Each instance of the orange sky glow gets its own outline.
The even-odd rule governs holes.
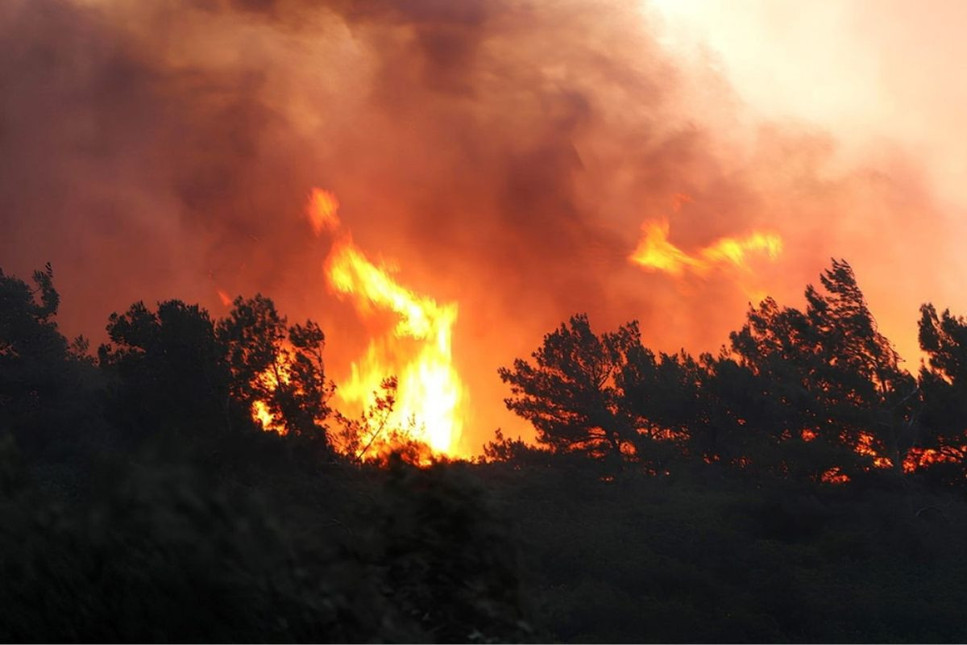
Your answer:
[[[0,268],[23,277],[50,260],[62,298],[62,329],[102,342],[108,315],[140,300],[184,299],[223,315],[233,297],[263,292],[294,322],[310,316],[327,332],[326,369],[337,384],[354,380],[353,369],[402,322],[393,306],[364,312],[326,273],[351,229],[353,251],[398,292],[446,318],[446,367],[459,373],[461,416],[455,455],[477,455],[495,428],[530,439],[533,432],[505,409],[497,369],[535,350],[544,335],[574,313],[587,312],[597,332],[637,318],[645,342],[659,351],[715,352],[742,323],[748,304],[766,295],[794,307],[833,257],[849,260],[880,324],[915,372],[917,310],[922,301],[967,314],[965,234],[967,149],[960,140],[967,106],[967,77],[958,70],[967,53],[967,2],[932,2],[928,11],[902,0],[851,0],[817,3],[776,0],[463,1],[221,0],[10,0],[0,5],[0,231]],[[309,197],[317,201],[316,218],[305,213]]]

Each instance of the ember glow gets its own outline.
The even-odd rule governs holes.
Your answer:
[[[329,231],[336,235],[324,269],[330,286],[341,297],[349,299],[362,316],[369,316],[376,310],[391,312],[397,320],[395,326],[381,336],[372,338],[364,356],[352,363],[350,377],[339,383],[336,395],[342,405],[358,411],[373,404],[382,381],[389,376],[397,376],[398,387],[394,409],[387,422],[392,427],[411,432],[412,438],[425,443],[438,454],[454,455],[463,425],[461,407],[466,398],[465,386],[453,365],[452,352],[452,329],[457,317],[457,303],[440,304],[429,297],[420,295],[400,285],[392,276],[390,270],[373,264],[354,243],[348,230],[343,228],[337,214],[338,202],[333,194],[315,188],[310,197],[307,214],[315,232]],[[369,436],[363,438],[366,444],[381,428],[368,428]]]
[[[893,464],[892,460],[887,457],[881,455],[874,449],[874,435],[864,432],[859,435],[858,442],[855,451],[861,455],[872,457],[874,467],[881,468],[891,468]]]
[[[910,450],[903,462],[903,469],[905,473],[912,473],[919,469],[928,467],[935,464],[946,463],[953,463],[962,462],[967,456],[967,445],[959,446],[945,446],[940,449],[936,449],[930,448],[926,449],[915,447]]]

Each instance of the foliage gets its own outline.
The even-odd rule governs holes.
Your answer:
[[[122,315],[112,314],[107,329],[111,343],[99,347],[99,363],[111,379],[109,404],[117,423],[131,434],[139,434],[141,439],[163,433],[182,433],[197,425],[210,433],[228,434],[233,424],[233,417],[240,417],[240,411],[232,409],[229,393],[231,376],[222,345],[216,340],[214,324],[207,312],[200,307],[174,300],[160,303],[156,311],[152,311],[142,302],[135,303]]]
[[[836,466],[854,476],[872,465],[870,455],[859,454],[854,448],[867,440],[875,453],[893,458],[894,465],[902,462],[901,438],[894,434],[893,416],[909,416],[910,410],[904,407],[904,396],[915,389],[915,381],[898,367],[899,358],[889,341],[878,330],[849,264],[837,260],[820,277],[825,294],[810,285],[806,290],[807,311],[780,307],[770,298],[749,312],[747,324],[731,335],[731,352],[740,367],[749,370],[754,392],[762,393],[743,407],[752,419],[751,430],[771,434],[773,443],[800,437],[805,433],[814,446],[803,446],[797,455],[814,463],[813,477]]]
[[[340,426],[336,433],[335,441],[341,452],[357,462],[362,462],[364,458],[379,454],[392,438],[395,429],[389,427],[390,416],[394,408],[398,383],[396,377],[388,377],[381,382],[379,392],[373,392],[373,404],[363,411],[358,419],[353,419],[337,411],[335,417]]]
[[[85,399],[89,389],[97,387],[97,378],[89,361],[77,353],[85,346],[86,341],[80,337],[70,344],[59,331],[55,319],[60,299],[53,285],[53,272],[49,263],[44,270],[33,274],[34,288],[14,276],[7,276],[0,269],[0,427],[12,431],[21,448],[32,453],[45,452],[50,453],[65,449],[79,441],[78,431],[88,425],[90,416]]]
[[[891,464],[898,474],[914,445],[913,429],[919,403],[917,381],[899,367],[900,357],[878,328],[848,262],[835,260],[820,276],[821,289],[806,287],[806,310],[780,306],[769,297],[749,310],[744,326],[730,336],[730,344],[719,355],[657,354],[643,345],[636,321],[600,335],[593,334],[587,315],[578,315],[547,336],[530,361],[518,360],[498,373],[512,388],[506,405],[536,427],[538,441],[557,453],[576,451],[598,458],[607,456],[656,475],[693,468],[699,463],[734,469],[759,477],[791,478],[819,483],[854,480]]]
[[[962,481],[967,473],[967,382],[967,320],[946,310],[939,316],[933,304],[926,304],[921,307],[919,326],[920,345],[927,357],[927,364],[920,366],[919,385],[923,402],[922,410],[913,427],[915,434],[914,442],[917,447],[937,451],[946,458],[934,464],[933,470],[940,471],[940,477],[951,482]]]
[[[499,428],[495,430],[495,439],[483,445],[483,457],[482,462],[501,463],[510,463],[518,467],[524,465],[531,466],[547,462],[547,456],[552,453],[548,450],[538,448],[524,442],[520,438],[512,439],[505,437],[502,430]]]
[[[382,592],[378,569],[350,545],[319,538],[307,542],[259,496],[218,481],[212,481],[185,463],[158,461],[110,468],[97,492],[81,506],[68,508],[28,491],[0,505],[0,560],[4,574],[0,594],[6,610],[0,626],[2,640],[130,642],[165,641],[351,641],[420,639],[423,634],[399,616]]]
[[[967,559],[958,546],[967,527],[967,504],[959,497],[914,486],[901,490],[798,486],[783,481],[768,489],[739,478],[719,478],[708,482],[680,477],[663,478],[627,474],[609,480],[579,469],[562,476],[558,469],[528,468],[508,472],[496,464],[479,467],[520,534],[526,594],[537,604],[534,621],[551,632],[544,639],[553,642],[962,642],[967,635],[957,602],[967,588]]]
[[[215,322],[205,309],[175,300],[160,303],[155,312],[139,301],[122,315],[112,314],[107,328],[112,343],[99,347],[99,364],[112,379],[109,403],[116,422],[130,433],[152,438],[161,433],[195,439],[187,430],[200,426],[215,438],[252,429],[252,413],[257,405],[265,410],[271,428],[300,439],[307,449],[324,455],[329,450],[323,422],[330,413],[328,402],[334,388],[325,378],[322,353],[325,336],[313,321],[289,327],[270,299],[259,295],[247,300],[238,298],[227,318]]]
[[[312,322],[290,326],[268,298],[238,299],[224,320],[178,300],[135,306],[109,320],[110,340],[91,361],[82,339],[69,344],[54,322],[59,301],[50,267],[34,276],[33,286],[0,272],[0,603],[0,639],[8,641],[272,641],[512,642],[965,641],[960,601],[966,590],[967,560],[961,547],[967,520],[963,491],[967,385],[967,320],[923,305],[919,337],[927,359],[916,381],[900,369],[895,351],[878,331],[848,264],[836,261],[820,278],[822,290],[807,288],[804,312],[764,300],[717,356],[655,353],[643,345],[636,322],[595,335],[586,316],[576,316],[550,334],[532,357],[500,372],[512,391],[507,404],[538,428],[540,448],[497,432],[477,464],[430,460],[415,443],[394,454],[385,448],[396,385],[390,378],[362,418],[349,421],[328,407],[333,385],[325,380],[322,330]],[[255,403],[265,405],[270,433],[252,419]],[[920,465],[909,474],[900,469],[913,455]],[[333,444],[356,458],[343,459],[329,449]],[[889,456],[895,469],[873,463]],[[850,480],[834,486],[830,473]]]
[[[325,380],[323,356],[325,337],[318,325],[312,321],[288,327],[286,318],[278,313],[272,301],[259,294],[250,299],[237,298],[228,317],[217,324],[216,337],[225,346],[232,377],[230,391],[233,398],[244,403],[250,409],[257,404],[263,405],[271,419],[272,426],[285,433],[308,437],[320,437],[324,432],[322,423],[330,412],[328,401],[333,391],[333,385]]]
[[[510,384],[512,396],[506,400],[507,407],[532,423],[538,432],[536,440],[558,451],[581,451],[598,456],[607,454],[619,458],[624,445],[633,440],[636,434],[633,421],[618,405],[620,394],[616,379],[627,354],[639,339],[637,325],[633,323],[599,337],[592,332],[586,315],[576,315],[555,331],[545,336],[543,345],[533,354],[534,364],[520,359],[515,360],[512,368],[500,368],[499,373],[501,380]]]

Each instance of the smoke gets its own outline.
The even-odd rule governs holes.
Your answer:
[[[365,347],[367,332],[350,308],[327,293],[321,266],[329,247],[312,235],[303,213],[312,186],[333,190],[360,249],[397,264],[404,285],[460,307],[454,341],[458,365],[470,387],[475,409],[463,448],[474,452],[498,424],[511,425],[495,369],[535,349],[544,334],[575,312],[587,311],[600,331],[637,317],[649,344],[665,350],[715,350],[741,322],[747,303],[767,293],[797,305],[802,290],[835,255],[852,260],[873,304],[912,322],[922,282],[906,269],[912,255],[942,244],[942,221],[918,165],[898,150],[861,163],[843,164],[835,135],[801,126],[756,121],[709,61],[683,61],[661,47],[656,19],[634,2],[475,0],[196,0],[187,3],[164,0],[4,0],[0,13],[0,267],[24,275],[50,259],[63,297],[63,327],[99,339],[107,316],[139,299],[182,298],[224,312],[216,292],[271,295],[293,318],[313,317],[327,330],[332,375]],[[647,272],[629,262],[643,221],[668,218],[671,243],[690,252],[724,237],[768,229],[784,237],[784,253],[776,262],[682,278]]]

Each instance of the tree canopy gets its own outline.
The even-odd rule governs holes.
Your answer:
[[[783,307],[770,297],[748,310],[745,322],[718,355],[658,354],[644,346],[637,321],[599,335],[592,332],[587,314],[579,314],[547,336],[529,360],[517,359],[510,368],[501,368],[498,375],[511,386],[507,407],[535,425],[538,442],[557,452],[579,451],[596,458],[609,456],[644,465],[652,472],[665,472],[672,461],[727,465],[741,470],[820,481],[843,481],[892,466],[899,473],[914,451],[950,446],[962,437],[960,428],[950,436],[938,434],[940,426],[955,427],[945,415],[967,414],[952,402],[967,381],[961,371],[965,322],[946,313],[939,319],[930,305],[922,309],[921,342],[931,361],[917,379],[902,368],[900,356],[879,329],[848,262],[836,259],[820,276],[820,287],[809,285],[805,291],[806,308]],[[934,393],[934,407],[923,405],[928,392]],[[935,427],[927,442],[925,422]]]
[[[648,348],[637,322],[596,333],[587,315],[576,315],[547,335],[531,357],[499,372],[510,389],[507,405],[538,428],[538,447],[498,432],[477,462],[429,462],[409,444],[369,462],[361,429],[383,428],[394,403],[396,380],[387,378],[375,405],[354,422],[333,411],[323,360],[325,336],[315,323],[290,324],[268,297],[238,298],[223,318],[180,300],[134,305],[108,319],[109,341],[91,357],[82,338],[70,344],[55,324],[59,300],[50,266],[28,282],[0,273],[0,587],[0,636],[5,640],[215,640],[495,642],[548,641],[835,641],[857,639],[963,642],[962,598],[967,568],[960,546],[967,519],[963,498],[967,375],[967,319],[923,305],[919,336],[926,359],[916,377],[905,372],[891,344],[880,334],[849,265],[838,260],[807,293],[804,308],[783,307],[769,298],[753,307],[719,354],[664,353]]]

